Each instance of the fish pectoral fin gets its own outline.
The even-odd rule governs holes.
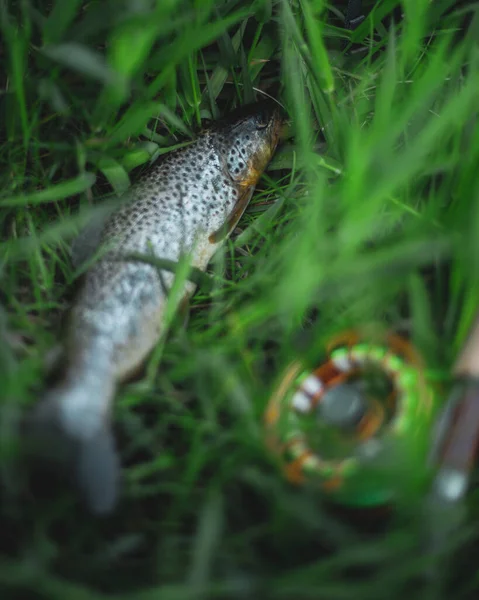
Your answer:
[[[232,212],[226,221],[223,226],[209,236],[210,243],[218,243],[224,240],[234,229],[242,216],[252,197],[255,187],[253,184],[244,188],[235,205]]]

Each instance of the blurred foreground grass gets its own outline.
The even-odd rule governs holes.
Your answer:
[[[419,540],[420,506],[406,506],[380,527],[375,516],[354,525],[327,510],[316,494],[285,485],[262,446],[261,415],[277,376],[298,351],[304,330],[315,342],[305,355],[317,356],[329,335],[371,321],[390,328],[406,328],[428,361],[431,379],[446,380],[448,369],[475,313],[479,288],[479,178],[479,83],[478,16],[476,3],[416,0],[364,2],[369,17],[352,34],[342,27],[345,3],[314,0],[1,0],[0,95],[1,108],[0,275],[1,378],[0,451],[2,484],[0,585],[3,598],[101,599],[112,593],[132,599],[255,598],[436,598],[438,591],[417,584],[416,578],[427,560]],[[19,413],[37,398],[45,377],[45,356],[59,336],[61,317],[77,275],[69,262],[68,243],[101,198],[112,202],[151,161],[189,139],[204,122],[267,93],[287,106],[293,134],[273,161],[236,233],[212,266],[214,290],[195,294],[188,329],[175,324],[166,343],[156,349],[143,378],[122,388],[115,411],[126,470],[122,507],[113,518],[96,522],[83,514],[71,496],[32,492],[17,465]],[[475,597],[479,574],[470,550],[467,559],[450,565],[451,587],[444,597]],[[474,493],[467,531],[475,536]]]

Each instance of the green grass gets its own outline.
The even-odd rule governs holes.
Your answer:
[[[222,598],[312,599],[439,598],[437,586],[416,582],[427,562],[421,536],[422,504],[411,501],[386,522],[369,527],[362,516],[347,519],[324,504],[320,495],[285,484],[262,443],[262,412],[280,373],[298,353],[309,360],[322,355],[326,339],[344,329],[373,322],[385,328],[406,328],[426,359],[431,380],[443,382],[476,312],[479,287],[478,197],[479,123],[477,118],[479,81],[479,16],[473,4],[456,7],[452,0],[364,1],[370,15],[353,34],[342,28],[338,15],[346,3],[305,0],[20,0],[0,3],[1,49],[0,325],[3,339],[0,350],[0,448],[2,484],[0,586],[3,598],[99,599],[111,594],[132,600]],[[112,202],[151,161],[188,140],[201,124],[262,93],[272,94],[288,108],[292,133],[270,166],[236,232],[211,265],[212,284],[200,289],[192,301],[188,327],[173,321],[168,337],[155,351],[142,378],[122,387],[114,410],[125,469],[123,504],[115,516],[99,522],[82,513],[72,495],[55,492],[43,498],[34,493],[18,464],[20,413],[37,399],[46,376],[45,357],[60,336],[60,323],[76,278],[67,250],[72,238],[102,198]],[[475,597],[479,576],[470,545],[477,528],[473,491],[461,558],[449,564],[448,598]]]

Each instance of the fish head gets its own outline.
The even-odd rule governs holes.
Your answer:
[[[280,138],[284,120],[282,113],[276,103],[270,102],[263,102],[243,107],[232,113],[224,120],[218,123],[216,134],[221,147],[220,151],[224,159],[226,169],[230,178],[234,180],[239,186],[244,187],[255,185],[272,157]]]

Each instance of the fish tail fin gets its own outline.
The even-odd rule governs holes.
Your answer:
[[[112,429],[110,422],[105,421],[100,429],[90,438],[81,442],[77,455],[76,476],[78,484],[91,511],[97,514],[106,514],[112,511],[118,501],[121,466]]]
[[[73,381],[65,380],[47,392],[35,409],[31,421],[36,457],[58,465],[74,478],[74,485],[78,487],[89,510],[98,515],[111,513],[117,503],[119,494],[120,462],[111,425],[109,410],[114,392],[114,381],[106,376]]]

